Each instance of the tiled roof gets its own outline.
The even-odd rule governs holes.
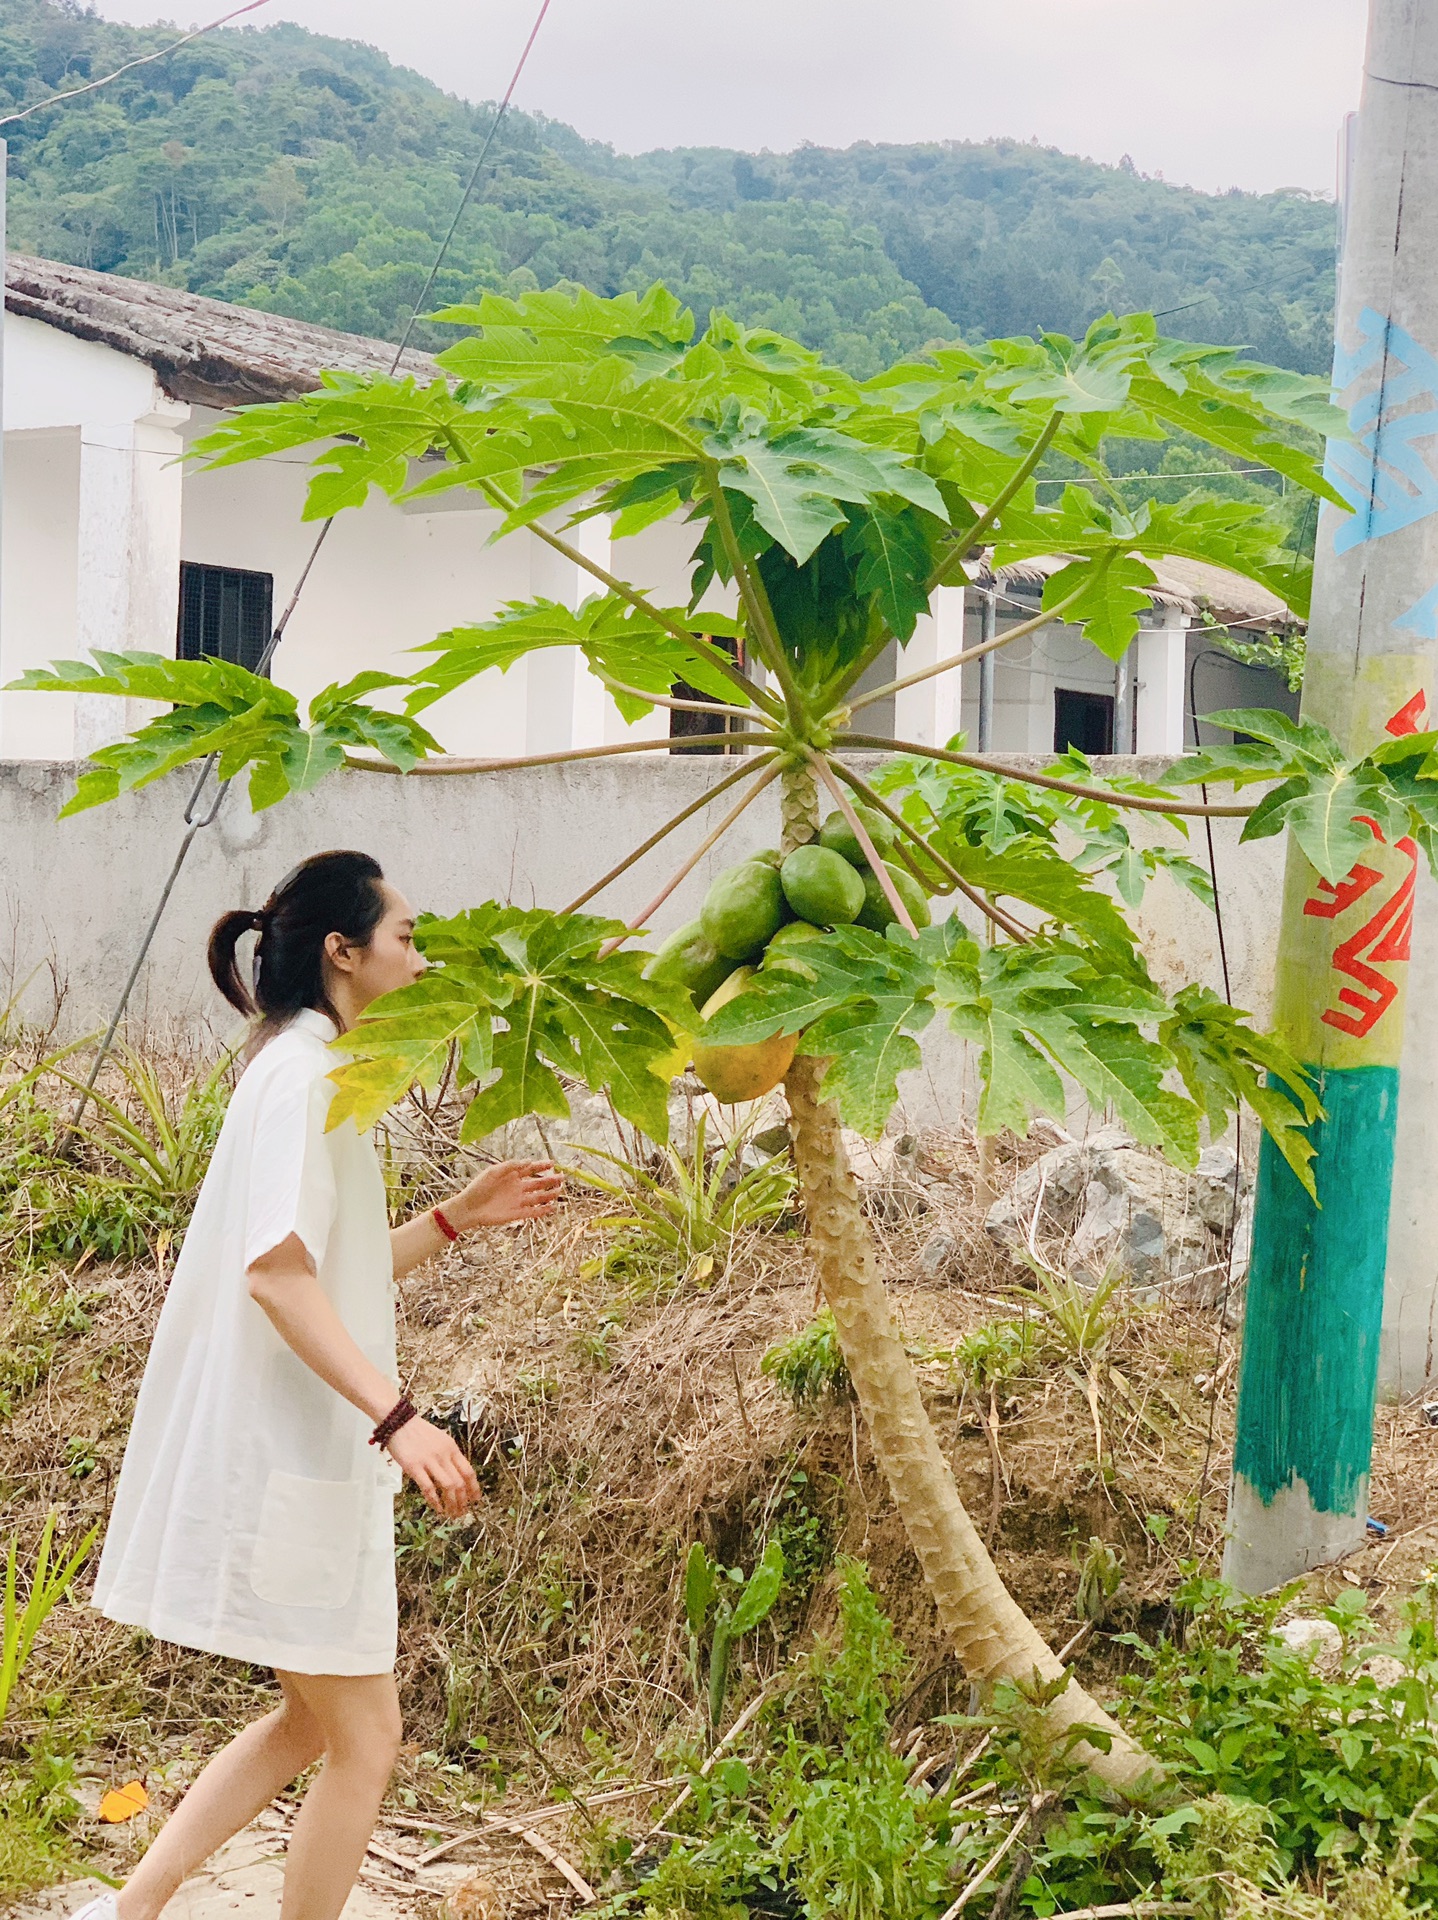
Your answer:
[[[165,391],[177,399],[216,408],[292,398],[318,387],[321,370],[387,371],[393,359],[393,345],[166,287],[25,255],[11,255],[6,263],[5,302],[8,312],[37,320],[150,364]],[[435,370],[430,356],[407,350],[402,370],[427,375]]]

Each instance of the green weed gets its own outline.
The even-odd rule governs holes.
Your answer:
[[[633,1239],[677,1263],[683,1277],[707,1281],[723,1270],[739,1234],[772,1223],[785,1213],[796,1179],[785,1155],[773,1155],[745,1172],[742,1158],[750,1142],[749,1131],[741,1130],[710,1156],[706,1143],[707,1114],[699,1114],[692,1153],[686,1156],[670,1145],[661,1150],[660,1172],[595,1148],[587,1152],[613,1166],[621,1178],[614,1181],[581,1166],[567,1170],[576,1181],[624,1202],[625,1211],[605,1216],[596,1224]]]
[[[708,1680],[706,1699],[711,1736],[718,1733],[727,1692],[731,1652],[735,1642],[756,1629],[774,1608],[784,1580],[784,1553],[777,1540],[771,1540],[747,1581],[739,1568],[727,1569],[710,1560],[701,1542],[693,1542],[686,1560],[684,1587],[685,1619],[694,1648],[694,1667],[697,1678],[700,1645],[707,1632],[709,1643]]]
[[[68,1755],[58,1756],[38,1746],[30,1750],[23,1764],[11,1770],[0,1769],[0,1897],[19,1896],[56,1882],[77,1866],[71,1833],[83,1810],[74,1794],[75,1764]]]
[[[850,1393],[850,1380],[831,1310],[825,1308],[805,1327],[786,1340],[769,1347],[761,1359],[761,1371],[787,1394],[796,1408],[813,1407],[826,1398],[840,1398]]]
[[[18,1540],[12,1537],[8,1550],[0,1606],[0,1725],[4,1722],[13,1690],[23,1673],[40,1628],[66,1594],[94,1542],[98,1529],[91,1530],[65,1557],[51,1559],[57,1516],[52,1510],[45,1522],[22,1604],[18,1571]]]

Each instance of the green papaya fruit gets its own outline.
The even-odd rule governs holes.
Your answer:
[[[734,1103],[758,1099],[781,1082],[793,1059],[799,1035],[777,1035],[760,1042],[730,1047],[696,1042],[693,1051],[693,1068],[701,1081],[721,1102]],[[755,971],[750,966],[737,968],[703,1007],[703,1019],[708,1019],[743,990]]]
[[[864,884],[854,867],[834,850],[812,843],[790,852],[780,871],[783,894],[796,915],[818,926],[832,926],[855,921],[864,905]]]
[[[861,869],[867,866],[867,858],[850,823],[842,812],[836,810],[828,815],[822,823],[818,837],[820,845],[841,855],[850,865]],[[862,822],[881,857],[886,857],[893,845],[894,829],[884,816],[861,803],[855,805],[855,812]]]
[[[781,866],[784,855],[776,848],[766,848],[746,857],[750,860],[771,866],[777,870]]]
[[[766,863],[749,860],[724,869],[711,884],[701,908],[699,928],[717,951],[733,960],[743,960],[757,954],[788,917],[780,873]]]
[[[690,994],[697,1010],[722,984],[732,970],[732,960],[719,952],[704,933],[700,922],[696,920],[680,928],[664,941],[645,970],[646,977],[662,980],[681,987]]]
[[[779,929],[769,943],[760,966],[763,971],[796,971],[803,978],[811,980],[815,977],[811,969],[804,966],[802,955],[804,945],[823,937],[823,929],[803,919],[795,919]]]
[[[898,918],[876,874],[867,867],[862,876],[865,899],[863,907],[857,917],[857,924],[877,932],[882,932]],[[931,913],[927,897],[918,882],[904,869],[891,862],[885,862],[886,869],[916,928],[926,928],[931,922]]]

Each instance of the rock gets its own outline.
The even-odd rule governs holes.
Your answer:
[[[864,1204],[871,1213],[890,1223],[911,1219],[929,1210],[925,1188],[931,1178],[920,1170],[918,1138],[908,1133],[883,1137],[875,1142],[852,1130],[844,1129],[841,1136],[853,1171],[863,1191]]]
[[[1067,1136],[1021,1173],[1011,1189],[990,1207],[985,1224],[992,1239],[1013,1253],[1022,1249],[1030,1237],[1067,1240],[1061,1260],[1075,1278],[1093,1285],[1113,1270],[1140,1287],[1182,1283],[1189,1293],[1210,1303],[1221,1293],[1226,1263],[1223,1244],[1233,1219],[1234,1157],[1225,1147],[1208,1148],[1192,1176],[1172,1167],[1156,1154],[1138,1147],[1122,1128],[1106,1125],[1081,1142]]]
[[[570,1090],[571,1113],[567,1118],[526,1116],[486,1136],[481,1147],[499,1158],[554,1158],[563,1163],[580,1166],[607,1177],[617,1171],[599,1155],[606,1153],[630,1160],[643,1148],[637,1132],[617,1121],[607,1097]]]
[[[1304,1652],[1311,1651],[1316,1664],[1322,1665],[1336,1659],[1340,1651],[1342,1638],[1338,1627],[1326,1619],[1306,1618],[1294,1618],[1274,1628],[1273,1637],[1290,1650]]]
[[[942,1229],[929,1236],[920,1252],[916,1264],[916,1276],[934,1282],[947,1277],[957,1264],[959,1252],[959,1244],[955,1236]]]

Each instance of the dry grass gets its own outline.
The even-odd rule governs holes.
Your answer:
[[[748,1691],[832,1618],[826,1567],[838,1551],[860,1555],[916,1662],[907,1722],[964,1706],[968,1692],[937,1633],[922,1579],[849,1401],[798,1413],[759,1368],[764,1351],[813,1317],[814,1274],[796,1230],[748,1234],[713,1285],[597,1269],[599,1199],[574,1191],[549,1223],[490,1234],[414,1275],[403,1290],[402,1351],[419,1398],[453,1423],[478,1464],[487,1500],[470,1522],[438,1526],[410,1494],[400,1503],[401,1679],[411,1737],[393,1805],[442,1817],[487,1803],[521,1805],[658,1775],[701,1730],[676,1585],[681,1558],[696,1538],[725,1563],[749,1565],[777,1530],[802,1576],[741,1660],[737,1686]],[[1233,1346],[1209,1312],[1118,1297],[1098,1358],[1066,1352],[1050,1331],[1039,1362],[1000,1392],[997,1457],[1004,1490],[994,1556],[1014,1594],[1056,1645],[1073,1635],[1080,1559],[1092,1537],[1113,1545],[1125,1571],[1108,1626],[1158,1625],[1181,1558],[1214,1559],[1226,1487]],[[98,1780],[148,1776],[160,1813],[205,1755],[270,1699],[267,1674],[152,1641],[75,1605],[55,1615],[2,1741],[12,1754],[39,1737],[71,1746]],[[5,1510],[27,1545],[53,1506],[70,1535],[104,1518],[165,1277],[164,1262],[84,1272],[91,1324],[61,1339],[51,1364],[0,1431]],[[996,1468],[981,1405],[951,1364],[953,1347],[987,1321],[1021,1312],[1010,1291],[1025,1278],[983,1235],[973,1141],[954,1134],[921,1142],[922,1212],[876,1207],[883,1272],[965,1497],[983,1524]],[[1388,1583],[1411,1579],[1438,1544],[1438,1435],[1405,1410],[1387,1410],[1380,1425],[1373,1500],[1395,1531],[1359,1571]],[[554,1874],[510,1838],[476,1853],[511,1907],[544,1904]],[[414,1180],[438,1179],[443,1113],[406,1143]],[[597,1854],[596,1833],[580,1817],[548,1831],[580,1861]],[[1084,1680],[1102,1692],[1122,1656],[1102,1639],[1084,1659]],[[938,1231],[957,1248],[941,1277],[925,1276],[918,1256]],[[30,1278],[42,1290],[62,1291],[74,1277],[58,1269]],[[1037,1149],[1019,1146],[1002,1160],[1003,1181]]]

